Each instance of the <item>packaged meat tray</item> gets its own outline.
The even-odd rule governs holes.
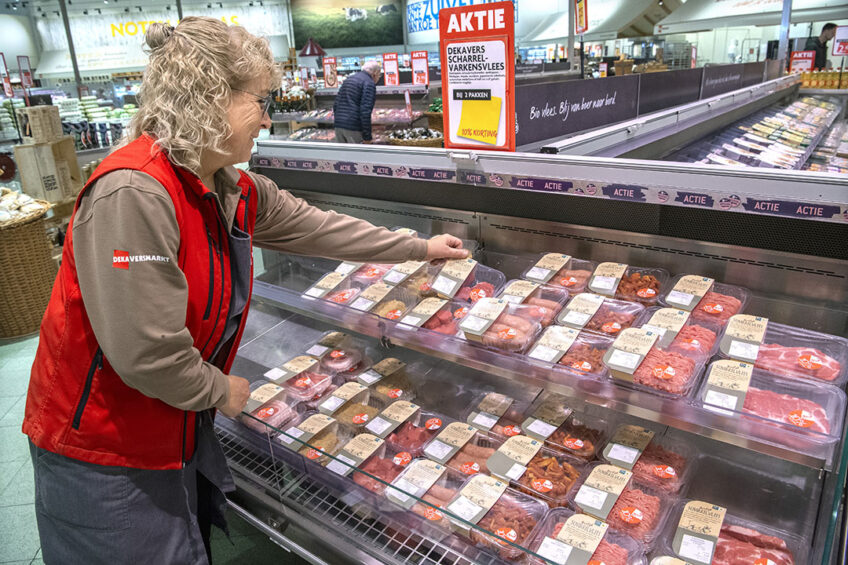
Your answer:
[[[548,509],[544,502],[508,487],[502,481],[483,475],[477,475],[469,479],[462,487],[457,495],[446,507],[447,512],[465,521],[452,520],[453,527],[470,537],[473,542],[507,561],[515,561],[527,555],[522,548],[528,543]],[[476,522],[476,527],[469,526],[467,522]]]
[[[592,461],[605,442],[608,436],[609,425],[605,420],[596,417],[588,418],[579,412],[573,412],[568,418],[546,441],[546,446],[556,451],[563,452],[585,461]]]
[[[613,338],[580,331],[569,327],[555,325],[545,329],[539,338],[528,351],[527,356],[532,359],[566,368],[571,372],[594,377],[603,377],[607,375],[607,371],[602,359],[604,354],[614,342]],[[557,380],[557,372],[552,372],[549,377],[553,381]]]
[[[360,486],[376,494],[381,495],[386,491],[388,485],[392,483],[410,462],[408,454],[392,454],[387,450],[382,456],[373,455],[358,467],[356,471],[352,473],[353,481]]]
[[[723,358],[755,363],[756,367],[780,376],[816,380],[842,387],[848,379],[848,341],[844,338],[769,321],[765,318],[737,314],[730,319],[720,339],[719,355]]]
[[[700,358],[706,360],[710,358],[718,351],[719,341],[722,325],[716,321],[703,319],[696,319],[693,314],[682,309],[654,307],[647,310],[642,320],[641,328],[648,329],[659,334],[658,347],[686,355]]]
[[[637,303],[607,298],[595,294],[583,293],[573,297],[559,314],[557,318],[557,323],[575,329],[613,337],[619,334],[622,330],[638,324],[645,310],[644,306]]]
[[[659,303],[669,307],[681,309],[692,312],[692,319],[713,322],[723,326],[732,315],[743,313],[751,293],[743,287],[716,282],[711,278],[694,275],[677,275],[668,285],[668,292],[663,294]]]
[[[798,536],[766,525],[742,519],[723,508],[704,501],[682,500],[673,505],[662,539],[660,553],[684,560],[694,565],[730,565],[766,563],[770,565],[799,565],[808,563],[806,545]],[[719,535],[708,537],[703,535],[704,531],[714,531]],[[694,536],[692,528],[701,530]]]
[[[372,399],[367,401],[348,402],[332,416],[342,425],[355,434],[366,432],[366,427],[381,411],[381,406]]]
[[[522,273],[521,279],[564,288],[573,294],[584,291],[593,272],[597,266],[596,262],[574,258],[567,255],[555,253],[543,253],[535,259],[534,264]]]
[[[334,455],[340,451],[341,447],[353,438],[353,434],[339,425],[335,419],[315,411],[308,411],[300,415],[295,419],[288,423],[286,428],[275,438],[278,443],[300,455],[308,461],[318,464],[325,464],[328,459],[327,454]]]
[[[250,414],[256,410],[266,402],[284,393],[283,387],[275,383],[262,379],[260,379],[251,383],[249,387],[250,394],[246,404],[242,412],[246,414]],[[248,419],[241,415],[240,418]]]
[[[392,320],[399,320],[410,309],[416,304],[418,300],[416,295],[405,290],[382,282],[377,282],[363,289],[358,296],[349,303],[350,308],[358,311],[371,313]]]
[[[835,386],[812,381],[805,381],[777,376],[749,364],[728,360],[712,362],[696,399],[696,404],[713,411],[768,423],[781,430],[770,438],[780,443],[791,442],[791,436],[802,434],[822,442],[838,441],[841,433],[846,403],[846,393]]]
[[[330,374],[326,374],[318,372],[306,371],[291,377],[282,383],[283,388],[289,398],[299,402],[308,401],[315,397],[325,394],[332,383],[333,378]]]
[[[425,370],[422,364],[416,363],[409,366],[405,366],[383,378],[371,386],[371,396],[378,406],[384,407],[398,400],[414,401],[417,395],[414,382],[416,379],[416,375],[420,375],[424,374]]]
[[[347,305],[359,295],[360,287],[355,285],[346,274],[333,271],[324,275],[304,292],[303,296],[309,298],[318,298],[330,301],[339,304]]]
[[[318,371],[326,373],[341,374],[349,371],[354,372],[366,362],[366,355],[367,343],[342,332],[336,331],[329,331],[324,334],[304,352],[320,360]]]
[[[629,328],[624,330],[604,356],[604,363],[610,371],[611,378],[624,386],[668,397],[686,397],[693,391],[705,367],[706,360],[703,356],[677,351],[660,349],[656,344],[658,336],[655,332],[641,328]]]
[[[637,302],[649,306],[657,303],[661,294],[668,284],[669,274],[664,269],[635,267],[620,263],[612,263],[608,262],[599,264],[591,276],[587,287],[589,291],[608,297],[612,297],[622,300]]]
[[[494,349],[519,354],[525,352],[541,333],[542,327],[535,315],[539,313],[531,307],[511,304],[507,300],[491,298],[481,298],[471,309],[460,323],[460,327],[467,340],[477,342]]]
[[[240,420],[248,427],[260,433],[268,433],[275,434],[280,429],[284,427],[297,416],[296,408],[298,401],[287,399],[286,394],[277,394],[265,402],[247,415],[243,413]]]
[[[355,436],[347,442],[334,454],[328,455],[325,460],[322,481],[341,492],[350,492],[350,480],[367,490],[381,495],[385,488],[399,473],[404,465],[396,464],[393,460],[393,455],[387,451],[384,440],[367,433],[362,433]]]
[[[616,429],[612,437],[599,453],[599,458],[603,461],[630,470],[636,481],[654,489],[670,495],[678,495],[684,492],[697,465],[698,455],[687,443],[665,436],[661,436],[639,426],[624,425]],[[648,445],[642,445],[646,440]]]
[[[533,565],[548,565],[548,561],[559,565],[566,565],[568,556],[589,554],[589,563],[609,565],[648,565],[644,548],[632,538],[609,528],[607,524],[585,515],[578,514],[567,508],[555,508],[548,513],[528,543],[528,549],[547,561],[531,556],[527,563]],[[585,544],[595,548],[591,553],[586,549]]]
[[[522,433],[521,425],[524,420],[524,414],[530,405],[530,401],[516,401],[508,396],[497,393],[490,392],[477,394],[470,405],[469,411],[465,416],[465,422],[486,433],[490,433],[502,437],[512,437]]]
[[[573,489],[581,475],[586,469],[586,464],[578,459],[559,453],[545,447],[543,442],[526,436],[516,436],[505,441],[487,462],[488,472],[493,476],[509,482],[511,487],[541,500],[551,508],[565,506]],[[533,449],[537,450],[534,456],[529,456]]]
[[[450,533],[450,522],[442,511],[455,496],[468,477],[451,469],[425,458],[418,458],[409,463],[392,482],[392,485],[384,491],[387,499],[401,507],[412,512],[425,519],[435,527],[446,533]],[[429,529],[421,533],[432,537]],[[413,526],[420,527],[420,523]]]
[[[443,299],[436,297],[429,297],[423,299],[401,318],[399,323],[409,326],[423,328],[440,334],[453,336],[459,334],[459,323],[471,309],[467,303]]]
[[[447,461],[446,465],[451,468],[467,476],[480,473],[489,474],[489,470],[487,466],[487,461],[497,450],[503,442],[502,438],[501,440],[480,432],[475,432],[469,441],[463,444],[457,453]],[[429,444],[425,448],[424,452],[429,456],[431,450],[428,450]],[[432,441],[438,441],[438,437]]]
[[[512,280],[507,283],[499,296],[514,304],[520,304],[534,309],[528,311],[528,316],[540,322],[543,327],[550,326],[568,301],[569,293],[563,288],[545,285],[523,280]]]
[[[392,268],[392,265],[386,264],[366,263],[350,274],[350,280],[355,284],[366,287],[380,281],[385,274]]]
[[[659,538],[669,514],[672,499],[665,494],[637,481],[629,471],[602,462],[589,465],[588,471],[580,479],[577,486],[572,490],[571,505],[580,512],[603,520],[609,524],[610,528],[628,536],[649,548]]]
[[[422,457],[424,448],[451,420],[439,414],[426,411],[422,411],[417,422],[408,421],[393,431],[386,439],[388,447],[397,452],[408,452],[414,458]]]
[[[501,291],[506,279],[503,273],[481,264],[474,260],[468,259],[447,261],[440,267],[429,286],[429,292],[443,298],[473,303],[482,298],[497,296]]]

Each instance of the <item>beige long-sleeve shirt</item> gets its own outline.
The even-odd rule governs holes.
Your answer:
[[[86,312],[105,357],[127,385],[177,408],[196,411],[223,406],[228,400],[228,379],[218,368],[202,359],[185,324],[188,290],[186,278],[177,263],[180,235],[173,204],[164,187],[146,173],[121,169],[103,176],[84,194],[73,222],[74,258]],[[427,242],[344,215],[320,210],[278,188],[272,180],[250,172],[257,189],[258,203],[254,245],[290,253],[357,261],[399,262],[426,258]],[[230,231],[239,199],[238,172],[230,167],[215,174],[215,193]],[[114,249],[162,257],[169,260],[134,263],[130,278],[125,270],[112,268]]]

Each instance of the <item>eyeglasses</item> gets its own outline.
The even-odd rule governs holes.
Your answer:
[[[231,90],[246,93],[256,98],[262,109],[262,113],[263,117],[268,112],[271,105],[273,101],[273,94],[269,94],[263,97],[248,91],[234,88]]]

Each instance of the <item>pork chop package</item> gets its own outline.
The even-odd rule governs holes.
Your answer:
[[[587,290],[605,296],[639,303],[649,306],[656,304],[661,294],[665,289],[669,279],[669,273],[663,269],[657,268],[634,267],[621,263],[604,262],[598,265],[590,278]]]
[[[668,397],[686,397],[693,391],[704,369],[707,358],[703,356],[677,350],[663,349],[658,345],[661,337],[658,332],[643,328],[629,328],[622,331],[612,346],[604,355],[604,362],[610,372],[611,378],[625,386]]]
[[[608,443],[604,445],[599,455],[601,460],[631,471],[638,482],[670,495],[678,495],[685,491],[694,470],[697,466],[698,458],[697,452],[686,443],[664,435],[655,434],[653,430],[638,425],[624,424],[614,430]]]
[[[572,490],[571,506],[579,512],[604,521],[613,529],[632,538],[649,549],[660,536],[670,511],[673,498],[636,480],[631,472],[616,466],[601,462],[590,465],[588,472],[581,478],[578,485]]]
[[[525,352],[538,337],[542,330],[537,309],[531,306],[517,305],[511,304],[506,299],[486,298],[479,299],[460,323],[460,329],[467,340],[480,343],[491,348],[507,352],[520,354]]]
[[[682,309],[666,307],[655,307],[647,310],[642,320],[641,328],[649,329],[659,334],[657,343],[660,348],[705,360],[709,359],[717,352],[722,325],[714,320],[696,319],[693,313]]]
[[[582,293],[573,297],[557,317],[557,323],[564,326],[581,331],[591,332],[600,335],[615,337],[624,329],[637,325],[642,320],[645,307],[638,303],[606,298],[598,294]]]
[[[564,288],[571,293],[579,293],[584,291],[593,272],[597,266],[595,262],[574,258],[566,254],[554,253],[544,253],[535,257],[533,265],[524,271],[521,278],[528,281]]]
[[[766,318],[747,315],[735,315],[729,320],[720,339],[719,355],[723,358],[752,363],[757,367],[773,374],[786,377],[818,380],[842,387],[848,379],[848,339],[773,322]]]
[[[468,537],[479,546],[488,550],[504,560],[517,561],[527,554],[522,548],[528,543],[549,508],[544,502],[508,487],[507,483],[496,478],[481,474],[477,474],[468,479],[456,495],[445,507],[454,530]]]
[[[780,377],[746,363],[732,360],[718,360],[709,365],[705,379],[696,397],[696,404],[714,412],[766,422],[777,428],[774,434],[769,433],[769,438],[780,443],[791,442],[791,437],[800,434],[812,437],[821,442],[836,442],[841,434],[846,402],[846,393],[835,386],[812,381],[802,381]]]
[[[614,338],[580,331],[568,327],[555,325],[546,328],[526,354],[529,358],[584,376],[598,378],[607,376],[608,372],[602,360],[605,353],[612,346]],[[557,374],[554,370],[550,376],[551,380],[557,381]]]
[[[766,525],[744,520],[734,515],[724,508],[706,501],[682,500],[674,504],[666,527],[656,553],[675,557],[693,565],[736,565],[742,563],[765,563],[777,565],[799,565],[807,563],[805,543],[796,535],[781,531]]]
[[[540,322],[543,327],[547,327],[554,323],[555,318],[563,308],[568,300],[570,294],[564,288],[546,285],[524,280],[512,280],[507,282],[499,297],[504,299],[514,304],[519,304],[533,308],[529,315]]]
[[[534,565],[547,565],[553,563],[560,565],[568,565],[574,563],[602,563],[606,565],[648,565],[644,547],[630,537],[609,528],[608,524],[585,514],[579,514],[568,508],[555,508],[548,513],[528,544],[528,549],[548,561],[531,556],[526,563]]]
[[[733,315],[743,313],[749,299],[750,293],[746,288],[738,286],[720,283],[711,278],[697,275],[678,275],[667,285],[668,291],[661,296],[660,303],[665,306],[691,312],[693,321],[704,321],[717,323],[723,326]]]

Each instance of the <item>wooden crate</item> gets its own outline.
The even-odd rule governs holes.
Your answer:
[[[63,134],[61,119],[59,113],[59,108],[55,106],[34,106],[16,109],[17,120],[25,143],[43,143],[55,141],[61,138]]]

